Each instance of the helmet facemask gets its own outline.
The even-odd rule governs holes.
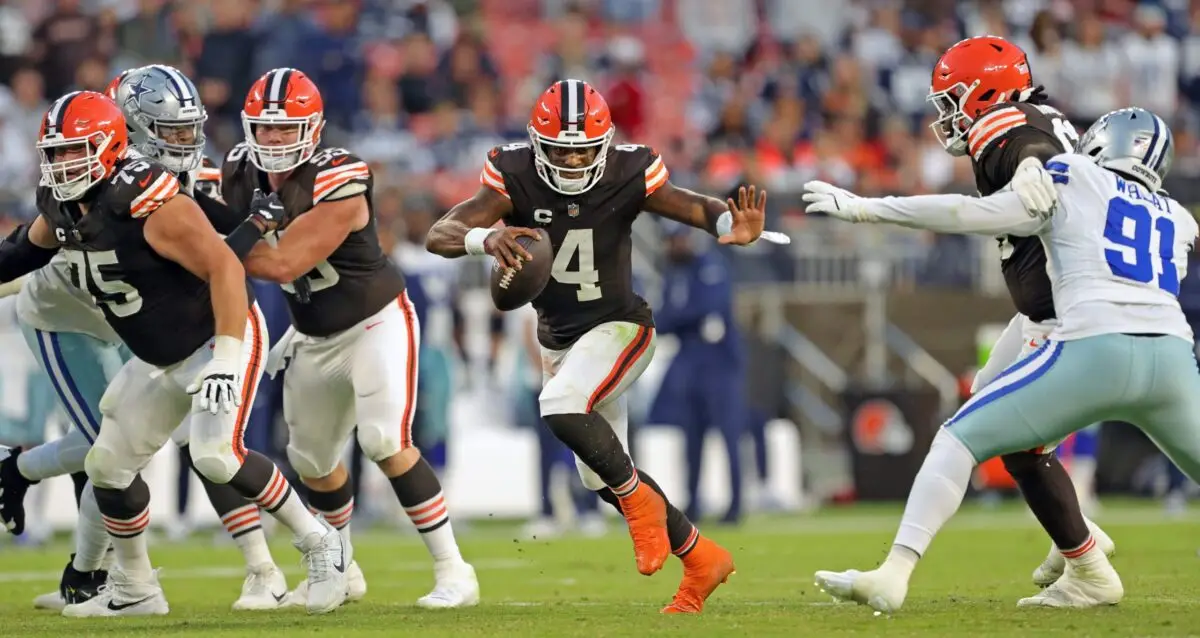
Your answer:
[[[931,91],[926,100],[934,105],[938,115],[930,126],[938,140],[952,156],[965,156],[968,150],[967,137],[973,119],[966,114],[964,107],[971,98],[972,93],[979,87],[981,81],[977,80],[968,87],[960,81],[940,91]]]
[[[555,191],[565,195],[578,195],[592,188],[602,176],[606,165],[608,151],[615,130],[610,128],[599,138],[587,138],[584,132],[563,131],[555,138],[541,135],[531,125],[528,130],[534,152],[534,160],[537,173],[546,184]],[[579,166],[570,166],[555,162],[551,154],[557,155],[562,151],[591,151],[595,153],[587,163]]]
[[[243,127],[251,161],[258,168],[268,173],[278,173],[290,171],[302,165],[312,157],[320,140],[320,134],[323,127],[322,117],[319,113],[299,118],[287,116],[286,111],[270,109],[264,110],[261,116],[250,116],[243,111],[242,118]],[[281,128],[295,126],[295,142],[288,142],[281,144],[262,144],[257,140],[256,131],[259,126],[271,126]],[[285,133],[283,137],[291,137]]]
[[[41,157],[40,169],[41,175],[40,185],[51,188],[55,199],[62,202],[78,200],[84,196],[94,185],[105,177],[107,170],[102,160],[102,155],[112,141],[113,137],[102,132],[97,132],[86,138],[65,138],[60,134],[43,138],[36,145]],[[59,159],[68,154],[73,155],[68,159]],[[82,150],[81,154],[75,153]]]

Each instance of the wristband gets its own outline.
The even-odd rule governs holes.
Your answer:
[[[237,362],[240,358],[242,350],[242,340],[226,335],[217,335],[214,340],[213,359],[217,359]]]
[[[727,211],[718,216],[715,226],[717,238],[728,234],[732,231],[733,219],[732,212]]]
[[[486,228],[472,228],[466,234],[464,238],[464,244],[467,254],[474,255],[481,255],[486,254],[484,243],[488,236],[497,230],[496,229]]]

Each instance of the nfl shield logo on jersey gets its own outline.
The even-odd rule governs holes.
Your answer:
[[[574,218],[579,215],[579,205],[576,203],[572,203],[567,205],[567,213],[569,217]]]

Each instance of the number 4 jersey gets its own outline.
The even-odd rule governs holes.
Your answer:
[[[348,329],[394,302],[404,289],[405,283],[400,271],[382,251],[376,232],[376,219],[372,201],[373,176],[365,161],[340,148],[325,148],[317,151],[309,161],[293,170],[281,184],[278,191],[289,220],[311,213],[318,204],[365,196],[369,212],[368,220],[364,228],[351,232],[329,256],[306,275],[312,295],[307,303],[300,302],[291,283],[283,285],[295,329],[305,335],[323,337]],[[239,144],[228,153],[222,168],[221,193],[231,210],[246,215],[255,189],[272,192],[265,173],[257,169],[247,156],[245,144]]]
[[[480,178],[482,184],[512,200],[512,211],[504,221],[511,226],[546,229],[551,238],[554,256],[551,279],[542,293],[531,303],[538,312],[538,336],[540,344],[551,350],[565,350],[590,329],[607,322],[622,321],[653,327],[652,314],[646,302],[633,291],[631,251],[632,247],[631,227],[646,198],[667,181],[668,173],[661,157],[647,146],[619,145],[609,151],[603,174],[594,187],[579,195],[563,195],[549,188],[538,175],[529,144],[511,144],[493,149],[488,155]]]
[[[187,358],[213,336],[215,323],[207,284],[182,266],[157,254],[143,236],[145,223],[162,205],[180,193],[179,181],[162,166],[148,159],[126,158],[117,163],[113,177],[96,185],[85,198],[90,207],[85,215],[77,202],[57,202],[49,188],[37,188],[37,208],[53,230],[69,265],[70,283],[91,295],[110,326],[137,357],[155,366],[166,367]]]
[[[1104,334],[1122,333],[1169,334],[1192,340],[1192,332],[1178,304],[1179,283],[1187,269],[1187,259],[1200,229],[1191,214],[1175,201],[1097,165],[1084,156],[1063,153],[1046,164],[1059,188],[1060,204],[1049,229],[1040,234],[1048,256],[1048,269],[1060,322],[1051,338],[1075,339]]]

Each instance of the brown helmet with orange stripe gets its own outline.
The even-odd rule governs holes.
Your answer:
[[[534,105],[528,127],[537,173],[550,188],[562,194],[575,195],[587,191],[599,181],[605,169],[609,147],[615,131],[608,105],[600,93],[587,83],[579,80],[568,79],[557,82],[543,92]]]
[[[980,114],[998,103],[1023,100],[1034,92],[1027,55],[1021,48],[1002,38],[994,36],[983,36],[963,40],[950,47],[939,59],[932,72],[931,87],[927,100],[933,103],[939,115],[930,126],[949,153],[958,157],[967,153],[967,136],[972,124]]]
[[[323,101],[316,85],[302,72],[292,68],[278,68],[267,72],[253,84],[246,98],[241,116],[249,157],[254,165],[261,170],[270,173],[287,172],[300,166],[311,158],[319,145],[324,124],[323,113]]]
[[[80,199],[96,184],[112,175],[115,166],[125,155],[128,145],[128,134],[123,113],[114,102],[102,94],[90,91],[76,91],[63,96],[52,104],[42,120],[36,146],[41,157],[40,169],[42,186],[50,187],[57,201],[72,201]]]

